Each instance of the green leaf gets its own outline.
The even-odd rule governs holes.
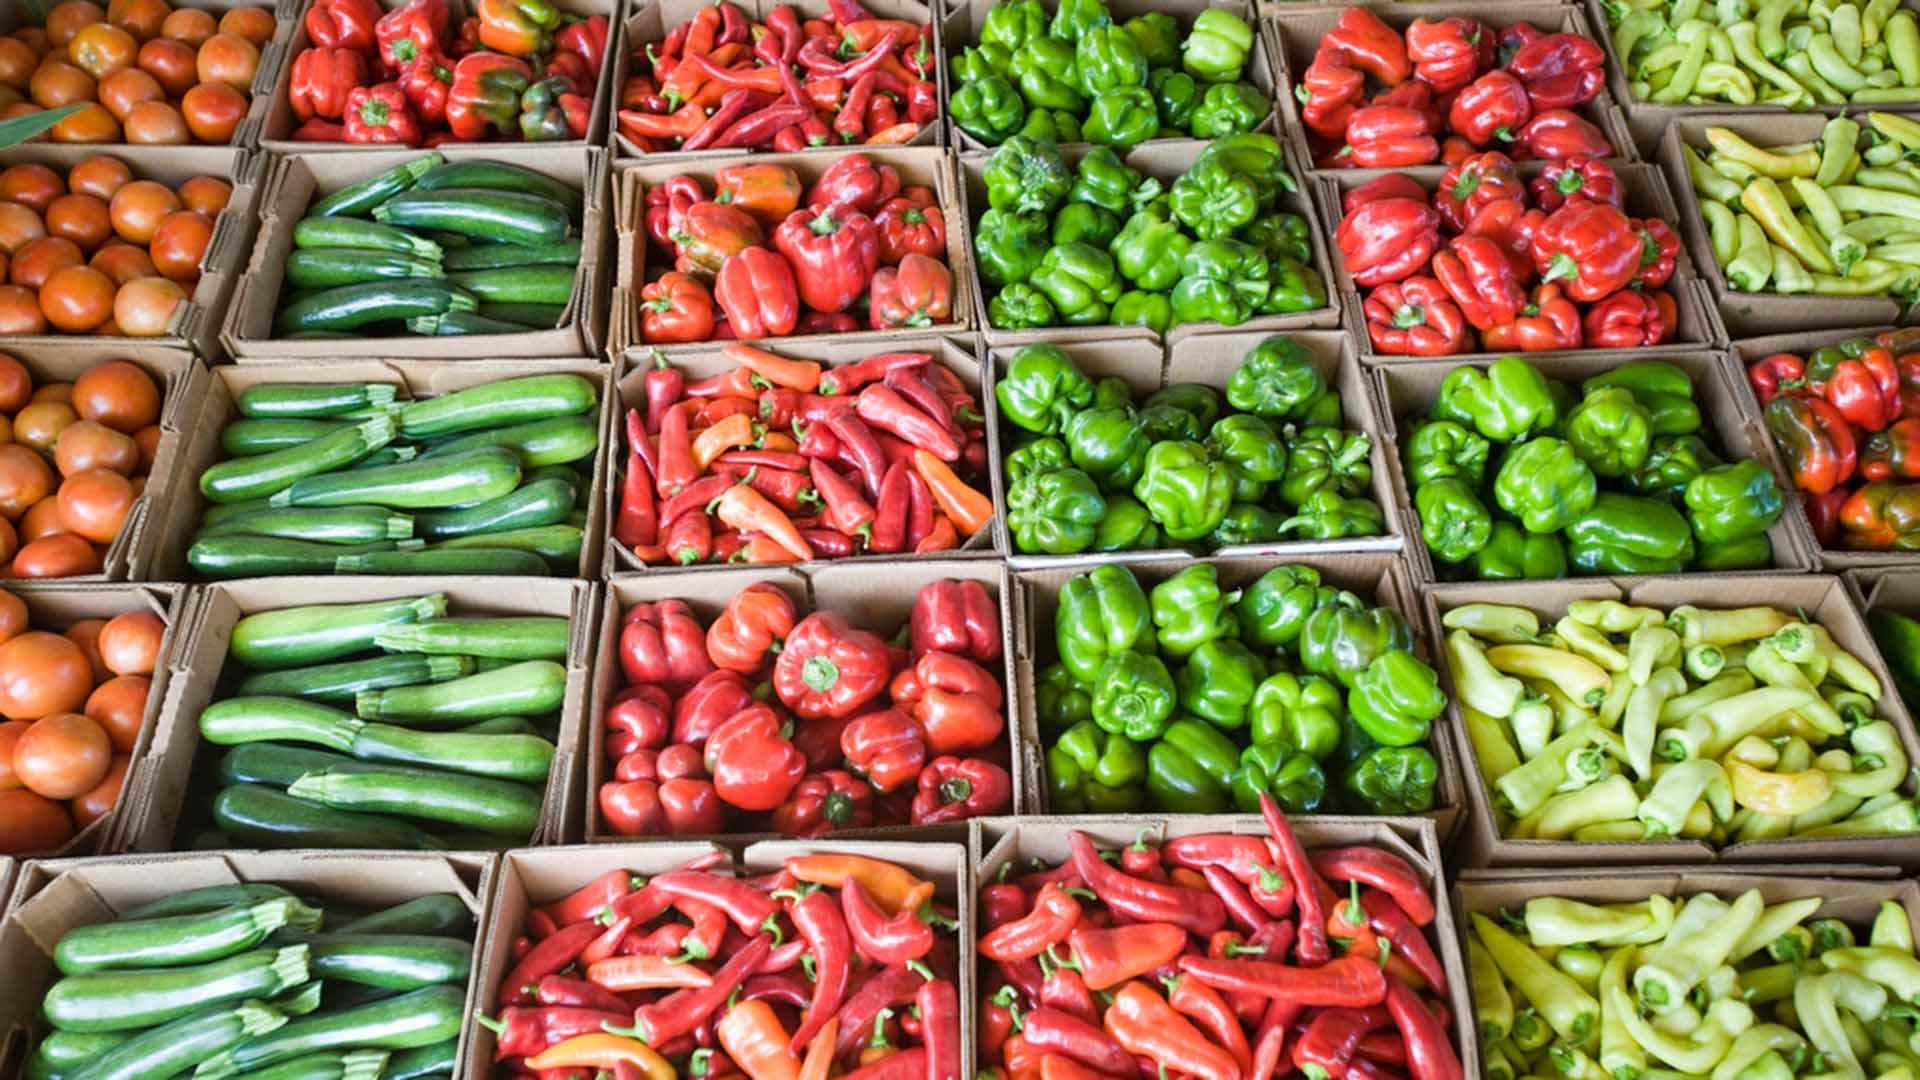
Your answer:
[[[32,139],[50,130],[64,119],[81,111],[85,103],[74,103],[55,109],[32,113],[0,122],[0,149],[10,148]]]

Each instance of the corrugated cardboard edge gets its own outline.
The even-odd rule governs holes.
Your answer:
[[[1448,978],[1446,1000],[1452,1003],[1450,1032],[1466,1076],[1479,1076],[1478,1038],[1467,985],[1464,945],[1447,893],[1448,865],[1443,856],[1441,839],[1430,820],[1387,817],[1294,817],[1288,819],[1303,846],[1310,850],[1335,846],[1368,845],[1393,853],[1412,865],[1435,902],[1436,916],[1427,932]],[[1120,848],[1144,836],[1158,842],[1181,836],[1209,833],[1268,836],[1264,820],[1255,815],[1129,815],[1050,820],[981,819],[972,824],[971,843],[975,885],[993,881],[1001,868],[1014,859],[1037,856],[1052,866],[1067,859],[1071,831],[1085,832],[1098,846]],[[989,1062],[975,1062],[973,1068],[985,1067]]]
[[[1064,566],[1040,570],[1022,570],[1014,573],[1015,619],[1012,660],[1018,690],[1019,728],[1025,759],[1032,770],[1026,781],[1031,812],[1050,819],[1077,822],[1084,818],[1051,811],[1035,692],[1038,670],[1054,659],[1053,622],[1060,586],[1087,567]],[[1416,653],[1439,669],[1444,666],[1429,643],[1421,595],[1413,589],[1402,562],[1392,552],[1317,554],[1288,558],[1287,563],[1316,569],[1326,584],[1354,592],[1366,601],[1398,610],[1413,632]],[[1426,815],[1391,819],[1429,822],[1447,843],[1461,829],[1467,807],[1464,771],[1467,765],[1445,728],[1458,726],[1458,717],[1450,715],[1435,725],[1427,745],[1439,764],[1435,809]],[[1213,558],[1194,560],[1216,566],[1223,588],[1243,588],[1276,565],[1272,558]],[[1130,563],[1129,567],[1146,591],[1192,562],[1185,560]],[[1300,817],[1304,821],[1328,820],[1335,815]]]
[[[1722,354],[1711,349],[1662,355],[1662,359],[1682,368],[1694,379],[1695,397],[1701,403],[1703,416],[1729,460],[1756,459],[1779,475],[1782,470],[1770,439],[1750,422],[1732,385]],[[1483,357],[1466,361],[1405,359],[1372,368],[1386,441],[1397,450],[1400,417],[1424,417],[1429,413],[1445,375],[1459,366],[1487,367],[1494,361]],[[1390,464],[1396,501],[1407,508],[1409,538],[1405,556],[1418,582],[1428,584],[1443,580],[1420,534],[1418,515],[1402,456],[1394,452]],[[1794,520],[1795,514],[1785,513],[1767,530],[1774,554],[1772,570],[1818,570],[1821,562],[1808,530]],[[1617,360],[1587,353],[1543,353],[1523,356],[1548,377],[1575,383],[1615,368]],[[1610,480],[1605,490],[1625,490],[1624,485]],[[1782,480],[1782,491],[1792,486]]]
[[[1721,609],[1760,603],[1805,612],[1809,620],[1825,626],[1839,645],[1863,660],[1885,690],[1877,703],[1877,714],[1895,727],[1910,758],[1920,751],[1920,737],[1871,636],[1853,590],[1833,575],[1797,574],[1587,578],[1556,581],[1481,583],[1433,586],[1425,590],[1429,631],[1438,636],[1444,611],[1467,602],[1506,604],[1527,608],[1556,621],[1573,599],[1617,599],[1667,610],[1682,603]],[[1607,867],[1652,864],[1739,864],[1802,861],[1920,866],[1920,835],[1754,841],[1717,849],[1692,841],[1596,843],[1507,839],[1499,835],[1498,819],[1452,691],[1451,674],[1446,665],[1437,666],[1450,697],[1448,714],[1459,758],[1469,770],[1464,782],[1470,809],[1454,853],[1463,867]],[[1908,778],[1902,789],[1913,791],[1914,779]]]
[[[606,586],[601,608],[595,613],[598,640],[582,754],[585,780],[580,809],[587,843],[634,842],[635,838],[614,835],[603,824],[597,798],[600,782],[612,772],[603,748],[606,710],[624,681],[618,657],[622,616],[635,604],[670,599],[685,600],[704,628],[735,593],[751,584],[766,582],[786,591],[801,612],[832,611],[853,624],[888,637],[906,621],[921,587],[946,578],[981,582],[1000,609],[1003,659],[996,669],[1006,691],[1006,731],[1014,813],[1036,813],[1040,805],[1030,784],[1032,745],[1020,737],[1020,706],[1014,660],[1017,631],[1012,600],[1012,579],[998,560],[953,558],[859,564],[825,563],[806,567],[730,568],[698,574],[652,573],[637,576],[616,574]],[[947,840],[963,836],[963,828],[956,826],[902,826],[840,831],[832,835]],[[719,842],[739,842],[741,833],[699,838]]]
[[[136,812],[126,822],[119,841],[126,850],[164,850],[185,845],[177,834],[189,815],[188,798],[210,799],[212,792],[196,787],[195,764],[203,749],[197,722],[199,714],[220,695],[232,626],[241,615],[302,604],[353,603],[447,593],[451,612],[466,614],[534,614],[567,616],[571,623],[565,694],[540,821],[529,843],[535,846],[560,843],[569,832],[581,764],[577,751],[585,721],[597,586],[591,582],[507,577],[328,578],[292,577],[235,581],[206,586],[198,590],[189,630],[171,657],[171,681],[151,743],[146,767],[129,787]]]
[[[61,934],[79,926],[105,921],[134,906],[188,889],[243,882],[273,882],[305,895],[385,907],[419,896],[445,892],[458,896],[474,915],[475,961],[464,986],[469,1003],[474,998],[497,858],[487,853],[330,852],[312,851],[267,852],[236,850],[28,862],[19,868],[17,885],[0,928],[0,968],[11,976],[0,988],[0,1067],[10,1075],[23,1062],[35,1032],[42,1030],[41,999],[54,974],[50,953]],[[475,1025],[470,1014],[463,1024],[455,1061],[456,1070],[472,1058],[468,1043]]]

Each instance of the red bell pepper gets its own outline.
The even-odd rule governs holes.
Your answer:
[[[1507,72],[1497,70],[1484,73],[1466,86],[1454,98],[1448,111],[1448,124],[1451,129],[1475,145],[1514,141],[1533,114],[1532,104],[1519,80]]]
[[[869,215],[858,211],[833,212],[804,209],[795,211],[773,232],[773,246],[793,266],[801,300],[811,309],[828,312],[844,311],[866,291],[881,257],[878,231]]]
[[[1389,355],[1432,356],[1450,355],[1469,351],[1469,335],[1462,312],[1439,282],[1428,275],[1417,275],[1401,281],[1378,285],[1367,294],[1363,306],[1369,337],[1376,351]]]
[[[1520,131],[1515,147],[1516,156],[1523,158],[1558,160],[1576,157],[1608,157],[1614,153],[1614,147],[1601,129],[1578,114],[1566,109],[1552,109],[1536,112]]]
[[[868,215],[874,214],[901,191],[901,180],[897,171],[890,165],[877,165],[868,155],[855,153],[841,158],[828,168],[814,184],[807,201],[809,207],[832,215],[852,210]]]
[[[805,837],[819,836],[836,829],[867,827],[873,824],[872,789],[865,783],[842,769],[806,775],[773,814],[773,827],[783,835]]]
[[[1359,207],[1369,202],[1391,197],[1406,198],[1424,202],[1428,200],[1428,192],[1419,182],[1402,173],[1395,172],[1385,174],[1347,192],[1342,198],[1342,214],[1351,214]]]
[[[1503,28],[1499,31],[1496,55],[1496,62],[1503,67],[1525,45],[1543,36],[1543,32],[1529,22],[1523,20]]]
[[[554,39],[557,48],[578,56],[585,62],[592,77],[596,80],[603,68],[609,35],[609,23],[606,16],[596,14],[585,19],[569,23],[555,34]]]
[[[889,665],[885,642],[870,632],[854,628],[836,614],[816,611],[801,621],[788,636],[776,662],[773,677],[774,690],[784,704],[801,717],[851,716],[886,688]]]
[[[710,836],[726,827],[727,809],[710,780],[683,777],[660,783],[660,810],[667,815],[667,831],[676,836]]]
[[[305,29],[312,44],[323,48],[348,49],[364,53],[373,52],[376,44],[375,25],[383,14],[375,0],[316,0],[304,16]]]
[[[1488,328],[1481,335],[1487,350],[1508,350],[1528,352],[1570,350],[1582,347],[1583,339],[1581,316],[1577,307],[1564,295],[1560,283],[1543,282],[1533,288],[1526,304],[1512,322]]]
[[[1769,401],[1762,411],[1765,423],[1801,491],[1819,495],[1835,490],[1853,475],[1857,462],[1857,445],[1852,427],[1838,411],[1823,398],[1811,395],[1781,394]]]
[[[1011,778],[1005,769],[983,758],[964,758],[944,754],[930,762],[920,774],[917,793],[911,806],[911,820],[914,825],[948,824],[972,818],[1004,812],[1011,804]]]
[[[1336,50],[1322,48],[1302,75],[1294,92],[1301,105],[1302,122],[1312,131],[1336,142],[1345,138],[1347,123],[1355,109],[1365,100],[1366,74],[1348,63],[1344,55]]]
[[[747,339],[784,336],[793,330],[798,320],[799,298],[793,272],[786,260],[768,248],[755,246],[727,259],[720,269],[715,286],[715,296],[735,336]]]
[[[1838,513],[1842,547],[1859,550],[1889,550],[1910,551],[1920,547],[1920,485],[1899,485],[1882,481],[1867,484],[1854,492],[1842,505]]]
[[[416,115],[423,124],[436,125],[444,122],[447,102],[453,78],[452,62],[437,53],[422,53],[406,66],[399,79],[400,85]]]
[[[1920,418],[1905,418],[1895,422],[1884,430],[1870,433],[1859,454],[1859,474],[1869,481],[1920,479]]]
[[[1582,201],[1567,204],[1546,217],[1533,237],[1532,250],[1535,264],[1545,282],[1565,281],[1567,294],[1574,300],[1594,302],[1627,286],[1639,270],[1644,246],[1629,218],[1608,204]]]
[[[1629,289],[1608,296],[1587,309],[1584,320],[1585,346],[1591,348],[1638,348],[1661,344],[1672,336],[1677,311],[1673,299],[1664,291],[1642,292]]]
[[[652,344],[698,342],[710,339],[714,328],[713,300],[705,285],[689,274],[670,272],[643,287],[641,294],[642,321],[641,340]]]
[[[1891,351],[1866,339],[1855,339],[1813,352],[1806,367],[1805,376],[1809,391],[1830,403],[1840,415],[1857,427],[1870,432],[1885,428],[1901,415],[1901,378]]]
[[[354,90],[367,85],[368,74],[364,57],[358,52],[342,48],[315,47],[304,49],[294,61],[289,82],[289,101],[296,118],[304,122],[318,116],[330,120],[340,120],[346,113],[348,97]]]
[[[648,685],[630,687],[619,694],[607,711],[608,751],[626,756],[641,750],[657,750],[666,744],[672,729],[671,715],[673,704],[665,689],[659,686]]]
[[[1367,286],[1402,280],[1422,270],[1438,245],[1440,215],[1424,201],[1401,197],[1391,197],[1367,202],[1345,216],[1336,230],[1336,242],[1350,275],[1357,284]]]
[[[1493,65],[1497,35],[1480,21],[1470,17],[1452,17],[1434,20],[1419,16],[1405,30],[1406,51],[1415,75],[1440,95],[1465,87],[1482,71]]]
[[[372,87],[357,87],[349,93],[344,118],[348,142],[363,144],[400,144],[417,147],[422,142],[422,130],[398,83],[388,82]]]
[[[532,82],[533,71],[526,63],[513,57],[486,52],[476,52],[460,59],[454,69],[446,107],[446,121],[451,134],[460,141],[481,141],[491,133],[510,135],[517,133],[521,95]]]
[[[1624,193],[1616,173],[1606,162],[1590,157],[1576,156],[1548,162],[1528,185],[1540,210],[1552,212],[1568,200],[1576,197],[1609,204],[1624,210]]]
[[[757,223],[741,209],[712,201],[691,203],[680,216],[677,228],[671,235],[677,255],[675,267],[684,272],[706,275],[716,274],[727,260],[749,248],[764,245],[765,239]]]
[[[1511,159],[1497,151],[1487,151],[1464,159],[1450,166],[1441,178],[1431,200],[1444,222],[1452,231],[1461,231],[1491,202],[1501,199],[1525,200],[1526,185],[1519,177]]]
[[[1349,65],[1372,76],[1383,85],[1395,86],[1412,76],[1413,68],[1401,35],[1368,9],[1351,6],[1342,12],[1334,28],[1321,39],[1320,50],[1331,50],[1344,54]]]
[[[1517,280],[1524,284],[1531,283],[1537,275],[1532,255],[1532,240],[1547,215],[1537,209],[1527,209],[1522,201],[1517,199],[1503,199],[1490,202],[1478,212],[1463,231],[1463,235],[1483,235],[1494,239],[1512,263]]]
[[[772,811],[783,803],[805,775],[806,759],[782,733],[783,718],[768,706],[756,703],[721,723],[707,739],[703,757],[719,797],[730,805],[749,811]]]
[[[623,619],[618,649],[622,672],[629,683],[658,683],[679,689],[697,682],[715,669],[707,653],[705,632],[684,601],[670,599],[654,603],[639,604],[628,610]]]
[[[450,27],[450,16],[445,0],[408,0],[403,5],[380,17],[375,26],[375,36],[381,61],[391,70],[402,70],[418,56],[439,52]]]
[[[672,235],[682,231],[681,221],[689,208],[707,199],[699,180],[682,174],[671,177],[665,182],[649,186],[644,197],[645,221],[648,236],[662,249],[678,249]]]
[[[1444,120],[1444,110],[1436,102],[1433,90],[1423,80],[1411,79],[1398,85],[1381,91],[1369,98],[1368,105],[1404,107],[1423,113],[1428,117],[1434,131],[1438,132]]]
[[[716,173],[714,201],[743,211],[767,230],[775,229],[798,208],[803,191],[799,177],[789,166],[757,163],[725,166]]]
[[[930,652],[945,652],[968,657],[983,664],[993,662],[1002,655],[1001,625],[997,606],[983,585],[978,581],[945,579],[922,587],[917,594],[909,621],[912,652],[916,659]]]
[[[1790,353],[1774,353],[1747,367],[1749,382],[1760,404],[1764,406],[1779,394],[1800,392],[1805,386],[1805,364],[1802,358]]]
[[[717,667],[733,672],[752,673],[759,670],[768,656],[795,628],[796,616],[793,603],[784,591],[769,583],[757,583],[745,587],[731,598],[707,632],[708,655]]]
[[[661,542],[666,558],[681,565],[689,565],[707,560],[714,552],[714,538],[711,518],[703,509],[696,509],[670,518],[661,535]]]
[[[1431,272],[1458,306],[1465,319],[1477,329],[1483,330],[1512,321],[1526,302],[1525,294],[1513,273],[1511,265],[1495,241],[1485,236],[1464,235],[1454,238],[1447,247],[1433,255]]]
[[[1419,109],[1402,106],[1370,104],[1355,110],[1348,121],[1346,129],[1347,148],[1355,165],[1366,168],[1387,168],[1426,164],[1439,159],[1439,145],[1433,135],[1434,125],[1430,114]]]
[[[951,272],[944,263],[923,254],[909,253],[895,266],[883,267],[873,275],[869,301],[869,325],[876,330],[929,326],[947,321],[951,314],[953,282]]]
[[[885,203],[875,221],[879,230],[881,261],[886,264],[898,264],[907,254],[915,253],[937,259],[944,259],[947,248],[944,215],[938,206],[922,204],[903,197],[897,197]]]
[[[914,782],[927,758],[924,731],[902,708],[894,707],[863,714],[850,721],[841,734],[841,748],[850,770],[866,778],[877,791],[889,793]]]
[[[1524,84],[1536,111],[1577,107],[1596,97],[1605,83],[1605,53],[1597,42],[1576,33],[1561,32],[1543,35],[1521,46],[1505,63],[1505,68]]]
[[[1641,289],[1657,289],[1666,284],[1673,274],[1679,250],[1679,239],[1666,222],[1658,219],[1629,219],[1641,239],[1642,249],[1638,269],[1633,279],[1634,287]]]
[[[893,678],[889,690],[895,705],[907,709],[923,730],[928,748],[937,755],[981,750],[997,742],[1006,725],[1001,710],[1005,698],[997,680],[992,674],[970,660],[952,653],[928,652]]]
[[[479,22],[479,42],[488,49],[513,56],[532,57],[549,52],[553,42],[552,31],[559,26],[561,19],[560,11],[548,0],[473,0],[473,11]]]
[[[552,141],[583,138],[589,125],[592,103],[590,98],[575,91],[575,83],[563,77],[552,76],[539,80],[524,91],[521,98],[519,123],[521,136],[529,142]]]
[[[1838,488],[1822,494],[1803,494],[1802,503],[1810,526],[1821,548],[1830,548],[1838,546],[1840,529],[1839,512],[1851,493],[1844,488]]]

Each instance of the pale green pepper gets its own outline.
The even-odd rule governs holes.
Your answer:
[[[1638,629],[1630,636],[1625,668],[1632,683],[1643,684],[1650,678],[1655,667],[1671,663],[1679,659],[1681,648],[1679,636],[1665,626],[1651,626]]]
[[[1660,946],[1646,950],[1632,976],[1632,984],[1639,999],[1657,1012],[1681,1002],[1717,968],[1725,964],[1735,948],[1759,920],[1765,909],[1765,902],[1756,888],[1742,894],[1696,933],[1682,934],[1677,931]]]
[[[1857,975],[1845,972],[1830,972],[1825,974],[1803,978],[1795,985],[1793,997],[1794,1009],[1802,1029],[1815,1050],[1824,1056],[1830,1071],[1860,1076],[1860,1062],[1841,1022],[1839,1010],[1844,1009],[1863,1021],[1877,1019],[1887,1006],[1887,993],[1883,988]]]
[[[1684,692],[1687,688],[1685,678],[1674,668],[1664,666],[1632,690],[1623,718],[1622,732],[1628,764],[1638,778],[1645,779],[1652,777],[1652,759],[1658,719],[1666,701]],[[1641,633],[1652,632],[1658,628],[1649,628]]]
[[[1681,726],[1665,729],[1656,743],[1656,753],[1669,760],[1679,761],[1696,756],[1716,759],[1741,739],[1760,730],[1776,718],[1808,705],[1814,697],[1809,691],[1768,685],[1716,701],[1694,711]]]
[[[1494,784],[1496,795],[1504,810],[1523,818],[1549,799],[1566,779],[1565,763],[1569,755],[1589,746],[1596,727],[1591,721],[1576,726],[1548,744],[1539,755],[1499,777]]]
[[[1740,695],[1754,688],[1756,683],[1752,676],[1743,670],[1725,671],[1702,686],[1682,696],[1670,699],[1662,707],[1660,722],[1661,726],[1671,726],[1680,723],[1701,709],[1716,702]]]
[[[1600,1004],[1573,979],[1550,965],[1533,949],[1479,913],[1473,913],[1471,917],[1476,934],[1505,978],[1538,1009],[1556,1034],[1575,1043],[1583,1041],[1594,1031],[1600,1015]]]
[[[1696,645],[1686,649],[1684,653],[1684,667],[1689,676],[1704,683],[1710,682],[1718,677],[1726,668],[1726,654],[1720,647],[1711,645]]]
[[[1915,948],[1915,940],[1910,919],[1904,906],[1893,900],[1884,900],[1879,904],[1875,919],[1870,928],[1869,941],[1872,946],[1888,948],[1911,955]]]
[[[1898,72],[1902,86],[1920,87],[1920,23],[1911,12],[1903,9],[1889,16],[1881,32],[1888,46],[1889,57]]]
[[[1641,1016],[1632,999],[1622,986],[1607,985],[1603,991],[1605,1010],[1619,1014],[1634,1042],[1649,1053],[1682,1072],[1704,1074],[1724,1057],[1734,1037],[1719,1023],[1702,1024],[1693,1039],[1684,1039],[1658,1029]],[[1634,950],[1629,947],[1627,963],[1631,964]]]
[[[1840,52],[1832,35],[1825,33],[1816,33],[1809,42],[1806,54],[1818,74],[1835,88],[1845,93],[1851,93],[1865,88],[1867,84],[1864,76]]]
[[[1526,689],[1520,680],[1501,674],[1488,661],[1485,653],[1472,634],[1465,630],[1453,630],[1446,639],[1446,654],[1456,697],[1465,705],[1496,719],[1505,719],[1512,715]]]
[[[1801,264],[1813,271],[1831,274],[1836,269],[1821,245],[1795,217],[1777,182],[1770,176],[1761,176],[1750,182],[1742,192],[1741,205],[1760,225],[1774,244],[1785,249]],[[1779,265],[1776,259],[1775,274],[1779,274]]]
[[[1831,970],[1849,972],[1881,985],[1901,1001],[1911,1001],[1920,996],[1920,961],[1909,951],[1877,946],[1855,947],[1831,949],[1821,955],[1821,959]]]
[[[1746,659],[1746,669],[1768,686],[1802,691],[1807,701],[1795,712],[1815,729],[1829,736],[1843,736],[1847,728],[1839,715],[1818,693],[1806,674],[1795,664],[1782,655],[1770,640],[1752,647]]]
[[[1497,778],[1519,767],[1521,762],[1500,721],[1469,707],[1463,707],[1463,714],[1468,735],[1484,781],[1491,785]]]
[[[1755,953],[1772,947],[1775,942],[1799,928],[1801,923],[1818,911],[1824,901],[1816,896],[1784,902],[1766,907],[1762,914],[1736,944],[1728,956],[1728,962],[1737,964]]]
[[[1734,809],[1730,784],[1725,769],[1717,760],[1697,758],[1680,762],[1662,773],[1638,808],[1638,817],[1656,837],[1682,834],[1695,802],[1705,800],[1715,820],[1724,822],[1732,816]]]
[[[1443,617],[1443,625],[1447,630],[1463,629],[1478,637],[1498,643],[1511,644],[1530,643],[1536,641],[1540,632],[1538,617],[1531,610],[1512,606],[1481,603],[1473,603],[1449,609]]]
[[[1508,720],[1521,756],[1528,759],[1539,754],[1553,737],[1558,715],[1553,705],[1543,696],[1527,691]],[[1581,716],[1572,721],[1576,723],[1587,717]]]
[[[1627,670],[1627,657],[1614,647],[1603,633],[1566,615],[1555,624],[1554,630],[1567,647],[1613,673],[1619,673]]]
[[[1632,820],[1640,802],[1639,796],[1633,785],[1624,775],[1617,773],[1576,790],[1556,794],[1532,814],[1519,820],[1507,834],[1511,839],[1565,840],[1587,826],[1611,822]]]
[[[1488,1044],[1505,1039],[1512,1026],[1514,1007],[1505,982],[1491,956],[1477,940],[1469,940],[1467,944],[1471,996],[1475,1007],[1480,1039]]]
[[[1752,1065],[1771,1055],[1784,1066],[1786,1061],[1780,1055],[1797,1058],[1805,1053],[1806,1040],[1796,1032],[1779,1024],[1759,1024],[1750,1028],[1733,1041],[1725,1056],[1712,1073],[1713,1080],[1728,1080],[1745,1075]],[[1786,1075],[1793,1075],[1790,1068]]]
[[[1898,799],[1869,812],[1864,808],[1842,821],[1801,832],[1798,835],[1815,838],[1827,837],[1876,836],[1903,834],[1920,831],[1920,810],[1911,799]]]
[[[1760,224],[1750,215],[1743,213],[1737,216],[1738,242],[1737,252],[1725,270],[1726,281],[1734,290],[1745,292],[1759,292],[1765,288],[1772,276],[1772,245]]]
[[[1868,667],[1849,652],[1839,647],[1827,630],[1818,624],[1791,623],[1772,634],[1773,643],[1788,660],[1800,664],[1810,663],[1816,657],[1826,660],[1832,676],[1843,684],[1878,701],[1882,692],[1880,682]]]
[[[1894,791],[1906,777],[1908,770],[1908,756],[1891,722],[1880,720],[1854,728],[1851,736],[1852,750],[1849,770],[1829,772],[1834,792],[1864,799],[1872,798]]]
[[[1708,224],[1711,243],[1716,263],[1724,270],[1738,252],[1738,228],[1734,213],[1722,203],[1704,199],[1700,204],[1701,211]]]

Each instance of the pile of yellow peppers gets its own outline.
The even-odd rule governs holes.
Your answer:
[[[1673,105],[1716,103],[1807,108],[1817,106],[1894,104],[1920,101],[1920,23],[1898,0],[1757,0],[1612,0],[1604,5],[1611,27],[1615,57],[1627,74],[1634,100]]]

